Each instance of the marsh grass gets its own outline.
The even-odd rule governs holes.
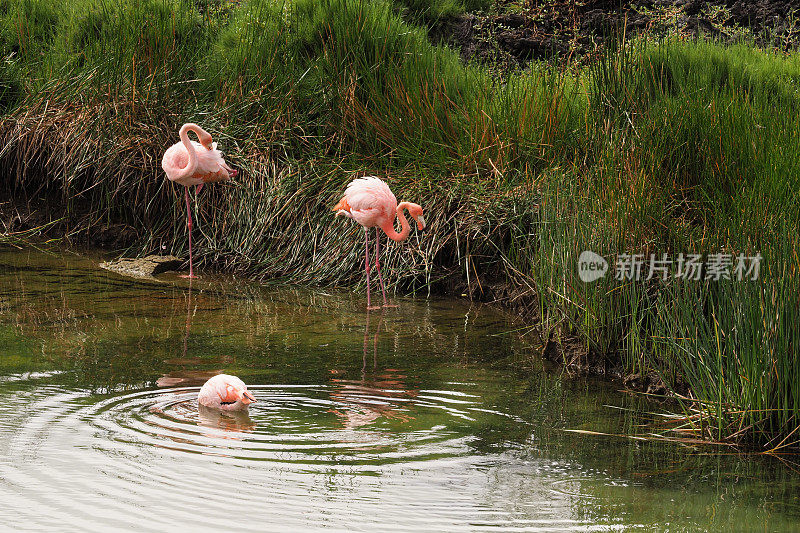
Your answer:
[[[795,432],[798,425],[798,297],[800,290],[797,253],[799,220],[797,160],[794,147],[798,145],[797,93],[794,88],[800,72],[796,58],[759,53],[740,46],[725,48],[705,43],[673,44],[622,51],[593,68],[591,106],[597,128],[593,142],[609,146],[584,176],[585,190],[564,194],[557,189],[565,182],[557,178],[542,195],[551,200],[544,217],[557,223],[548,225],[537,264],[544,265],[539,293],[552,321],[565,323],[597,353],[621,353],[627,372],[656,371],[667,383],[687,385],[693,397],[682,399],[687,409],[701,409],[686,419],[698,436],[724,442],[747,436],[760,441]],[[693,282],[674,278],[636,282],[604,279],[591,286],[580,281],[574,268],[578,253],[586,248],[612,258],[619,252],[676,255],[680,253],[763,255],[760,279],[749,281],[704,279]]]
[[[195,206],[199,262],[261,279],[362,286],[362,230],[332,218],[330,209],[353,176],[375,174],[387,178],[398,197],[423,204],[431,228],[402,245],[385,247],[382,259],[391,289],[416,294],[452,291],[529,307],[546,339],[581,338],[587,353],[607,356],[631,372],[655,372],[676,389],[692,391],[682,400],[699,437],[722,440],[778,443],[800,424],[798,360],[798,190],[798,58],[700,42],[639,43],[609,50],[587,69],[575,72],[542,64],[500,80],[476,66],[463,64],[452,50],[431,45],[424,30],[398,15],[398,5],[376,1],[247,1],[235,8],[217,2],[85,0],[69,7],[42,2],[57,14],[53,34],[7,30],[36,24],[42,16],[18,7],[0,12],[4,62],[0,74],[2,188],[15,196],[46,204],[73,229],[86,233],[109,224],[127,224],[138,233],[133,252],[185,252],[185,216],[179,190],[163,179],[159,158],[182,122],[202,122],[241,173],[234,183],[205,188]],[[753,282],[667,279],[619,282],[610,276],[588,285],[577,277],[577,255],[588,248],[610,259],[618,253],[728,253],[764,256],[761,278]]]

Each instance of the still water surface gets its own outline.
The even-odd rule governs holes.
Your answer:
[[[615,386],[545,371],[504,314],[464,301],[399,299],[399,308],[365,314],[363,298],[347,294],[265,287],[228,278],[206,277],[193,284],[168,274],[157,281],[126,278],[97,269],[97,260],[71,255],[0,249],[0,502],[0,529],[48,531],[162,530],[219,530],[466,531],[503,530],[536,531],[797,531],[800,527],[800,475],[776,458],[738,456],[664,443],[568,433],[565,428],[620,434],[645,433],[661,406],[616,392]],[[197,409],[196,392],[205,379],[221,371],[241,376],[259,400],[246,415],[233,416]]]

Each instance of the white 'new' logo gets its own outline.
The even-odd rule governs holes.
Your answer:
[[[581,253],[578,260],[578,272],[580,279],[584,282],[592,282],[604,276],[608,270],[608,262],[601,256],[591,251],[586,250]]]

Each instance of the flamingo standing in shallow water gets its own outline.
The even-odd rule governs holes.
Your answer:
[[[220,374],[208,379],[199,392],[198,397],[198,403],[203,406],[210,408],[219,409],[225,411],[238,411],[248,409],[249,404],[256,401],[253,395],[248,391],[246,386],[242,380],[232,375]]]
[[[370,291],[369,228],[376,227],[375,256],[375,264],[383,297],[384,306],[388,306],[385,293],[385,289],[380,272],[379,251],[380,233],[377,228],[382,229],[390,239],[399,242],[404,241],[409,236],[410,226],[404,214],[405,209],[417,223],[418,230],[422,231],[425,227],[422,207],[417,204],[406,202],[397,203],[396,198],[386,183],[377,177],[362,177],[351,181],[347,188],[344,196],[333,209],[337,215],[353,219],[365,228],[365,268],[367,280],[367,309],[372,310],[380,308],[371,306]],[[396,217],[401,221],[401,230],[398,234],[394,227],[394,221]]]
[[[238,172],[227,165],[221,151],[217,150],[217,143],[212,142],[211,135],[195,123],[187,123],[182,126],[179,132],[181,141],[167,149],[162,159],[162,166],[169,180],[176,182],[185,187],[185,197],[187,212],[187,225],[189,237],[189,246],[190,268],[189,278],[194,278],[193,271],[192,246],[191,236],[192,228],[192,219],[190,210],[188,186],[197,186],[196,193],[199,193],[205,183],[224,181],[236,176]],[[197,135],[199,142],[189,140],[188,131],[192,131]]]

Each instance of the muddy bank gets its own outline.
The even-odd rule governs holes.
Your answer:
[[[92,213],[88,208],[82,213],[71,212],[49,198],[38,198],[34,199],[17,196],[0,203],[0,234],[21,234],[49,240],[58,240],[68,244],[108,250],[120,250],[134,245],[140,236],[136,228],[128,224],[115,222],[111,223],[92,222]]]

